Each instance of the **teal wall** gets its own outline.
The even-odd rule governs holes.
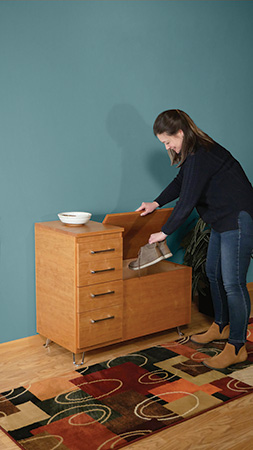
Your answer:
[[[134,210],[143,200],[152,201],[177,173],[177,169],[170,166],[166,152],[152,134],[152,125],[155,118],[164,109],[179,108],[188,112],[199,126],[228,149],[239,159],[251,181],[253,181],[253,158],[251,133],[253,128],[252,99],[253,63],[252,59],[253,31],[252,23],[253,3],[246,1],[20,1],[0,1],[0,199],[0,342],[36,334],[35,305],[34,222],[57,220],[57,212],[68,210],[81,210],[93,212],[93,219],[101,220],[106,213]],[[177,250],[181,235],[180,231],[169,239],[174,252]],[[253,270],[251,265],[248,281],[253,281]]]

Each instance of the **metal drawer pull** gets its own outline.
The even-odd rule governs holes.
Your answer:
[[[102,253],[106,252],[110,252],[115,251],[115,248],[112,248],[108,249],[102,250],[92,251],[89,253],[93,254]]]
[[[97,294],[92,294],[91,292],[90,296],[93,298],[95,298],[101,296],[113,294],[116,292],[114,291],[110,291],[106,292]]]
[[[108,268],[110,269],[95,270],[91,270],[91,273],[93,274],[109,271],[113,271],[116,269],[114,268]]]
[[[99,322],[112,319],[116,318],[113,316],[109,316],[109,317],[98,319],[91,319],[91,323],[94,323],[92,324]]]

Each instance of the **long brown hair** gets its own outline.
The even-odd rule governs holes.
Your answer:
[[[178,154],[173,150],[169,149],[168,153],[171,160],[171,165],[176,164],[180,167],[183,163],[188,155],[195,153],[196,149],[196,145],[200,145],[205,147],[208,150],[210,146],[215,143],[211,137],[210,137],[200,129],[197,126],[190,117],[190,116],[183,111],[175,109],[165,111],[158,115],[153,126],[153,130],[156,137],[159,134],[166,133],[169,135],[175,135],[179,130],[183,131],[184,135],[182,147],[180,154]]]

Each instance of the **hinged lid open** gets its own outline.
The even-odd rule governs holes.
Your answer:
[[[140,216],[140,212],[131,212],[123,213],[107,214],[103,220],[103,224],[119,226],[124,228],[123,237],[123,260],[137,257],[140,247],[148,243],[149,236],[153,233],[161,231],[161,227],[165,224],[172,212],[174,208],[164,208],[162,209],[156,210],[152,213],[145,216]]]

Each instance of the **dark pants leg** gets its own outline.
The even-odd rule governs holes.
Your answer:
[[[238,229],[220,233],[212,230],[208,249],[206,268],[207,275],[209,279],[215,314],[215,321],[222,329],[226,324],[230,323],[230,330],[229,343],[236,345],[245,343],[246,339],[248,322],[251,308],[250,299],[246,284],[246,277],[253,247],[253,221],[250,215],[243,211],[239,213],[238,222]]]

